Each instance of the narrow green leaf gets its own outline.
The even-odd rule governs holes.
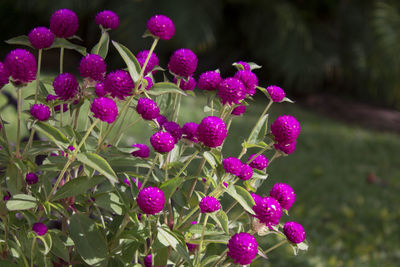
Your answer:
[[[65,198],[75,196],[86,193],[87,191],[103,181],[104,181],[105,177],[103,176],[94,176],[91,178],[86,177],[88,176],[82,176],[71,180],[62,186],[56,193],[52,199],[54,201]]]
[[[255,203],[249,192],[247,190],[240,186],[234,185],[229,185],[226,192],[240,204],[245,210],[251,214],[255,214],[252,208],[255,204]]]
[[[109,35],[107,31],[105,31],[102,35],[102,36],[98,43],[92,48],[91,53],[93,54],[97,54],[100,56],[104,59],[105,59],[108,53],[109,47]]]
[[[294,101],[286,97],[284,97],[284,99],[280,102],[284,102],[295,103]]]
[[[7,188],[10,192],[12,195],[19,194],[17,193],[21,192],[22,186],[22,175],[15,164],[11,164],[7,167],[6,174],[6,180]]]
[[[181,185],[184,181],[184,177],[177,177],[172,179],[171,179],[163,183],[160,188],[163,192],[165,197],[165,199],[169,199],[175,191],[177,187]]]
[[[37,206],[37,200],[33,196],[24,194],[16,194],[18,195],[13,195],[11,199],[7,201],[6,205],[7,209],[11,211],[20,210],[26,210],[34,208]]]
[[[180,94],[186,96],[187,94],[176,85],[176,84],[168,82],[158,82],[160,83],[155,83],[151,89],[152,90],[147,91],[148,94],[157,96],[165,94]]]
[[[74,50],[78,52],[84,56],[88,55],[87,54],[86,48],[82,46],[74,44],[67,40],[63,38],[55,38],[54,42],[52,46],[46,49],[59,48],[63,47],[66,49]]]
[[[34,128],[47,137],[54,143],[63,150],[67,148],[69,144],[69,141],[67,137],[56,128],[46,123],[42,122],[37,122],[34,126]]]
[[[267,130],[268,118],[268,114],[265,114],[258,122],[255,126],[254,130],[248,140],[249,140],[248,143],[251,144],[256,144],[262,141],[264,138],[266,134]]]
[[[22,45],[27,46],[31,48],[34,48],[30,42],[28,36],[24,35],[20,35],[22,36],[18,36],[5,41],[7,44],[16,45]]]
[[[229,240],[232,237],[229,235],[205,235],[204,237],[204,241],[203,241],[205,244],[210,243],[214,243],[227,244]],[[195,239],[197,240],[191,240],[188,242],[195,244],[200,244],[200,239]]]
[[[113,41],[112,42],[113,44],[125,62],[128,68],[131,77],[135,83],[136,83],[139,78],[139,75],[141,71],[141,68],[139,63],[134,55],[128,48],[117,42]]]
[[[105,159],[95,153],[87,152],[85,153],[78,153],[76,156],[77,160],[86,165],[94,169],[109,179],[110,183],[114,185],[114,184],[118,182],[118,180],[115,173],[111,167]]]
[[[206,235],[224,234],[225,233],[217,229],[215,225],[210,223],[207,223],[204,233]],[[190,225],[190,227],[184,232],[188,232],[194,234],[201,234],[202,232],[203,225],[195,224],[194,225]]]
[[[203,259],[201,262],[201,266],[210,266],[210,264],[216,261],[220,258],[221,255],[212,255],[208,257]]]
[[[228,218],[226,214],[223,210],[219,210],[219,211],[215,213],[211,213],[210,215],[213,219],[225,232],[225,233],[229,234],[228,222]]]
[[[253,62],[247,62],[249,65],[251,70],[259,69],[263,67]]]
[[[44,250],[43,250],[39,248],[41,252],[43,255],[47,255],[51,250],[52,246],[52,239],[51,235],[47,234],[48,235],[41,236],[37,236],[42,242],[44,246]]]

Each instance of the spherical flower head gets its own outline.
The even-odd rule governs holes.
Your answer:
[[[198,142],[197,138],[196,133],[198,126],[198,124],[193,122],[187,122],[189,123],[185,123],[182,128],[183,138],[190,140],[192,142],[196,143]]]
[[[189,252],[193,252],[197,250],[199,246],[200,245],[190,243],[186,243],[187,247],[189,251]]]
[[[175,143],[175,144],[181,139],[182,135],[182,130],[179,124],[171,121],[172,122],[167,122],[163,124],[164,129],[173,136]]]
[[[201,213],[211,213],[216,211],[220,209],[221,207],[219,202],[215,197],[211,196],[207,196],[202,198],[199,204],[200,209]]]
[[[54,90],[57,96],[62,100],[68,100],[74,98],[77,94],[79,85],[74,75],[70,73],[63,73],[61,74],[60,74],[54,79],[53,84]]]
[[[236,62],[236,65],[240,66],[240,70],[244,70],[249,71],[251,70],[250,66],[247,62],[239,61],[240,62]]]
[[[239,101],[244,99],[246,95],[246,89],[242,82],[239,80],[235,78],[227,78],[223,80],[222,80],[219,86],[218,96],[220,97],[222,104],[227,104],[231,105],[234,103],[239,105]]]
[[[269,86],[266,89],[269,95],[273,102],[280,102],[285,98],[286,94],[283,89],[277,86],[273,85]]]
[[[242,164],[241,167],[240,174],[238,175],[241,180],[247,180],[251,179],[253,175],[253,171],[251,167],[252,166],[250,166],[246,164]]]
[[[73,36],[76,32],[79,26],[78,18],[76,14],[72,10],[66,9],[61,9],[56,11],[55,11],[52,15],[50,19],[50,29],[57,37],[64,38],[68,38]]]
[[[144,144],[133,144],[132,147],[140,148],[137,150],[131,153],[131,155],[136,157],[145,158],[149,157],[149,155],[150,151],[148,146]]]
[[[110,93],[111,97],[116,97],[122,100],[126,97],[131,95],[134,87],[135,86],[133,81],[130,75],[127,71],[122,70],[118,70],[108,74],[104,82],[104,85],[106,92]]]
[[[225,158],[222,163],[224,169],[226,173],[230,173],[234,175],[239,176],[239,175],[241,171],[242,164],[240,160],[234,157],[227,157],[229,158]]]
[[[213,116],[204,117],[197,129],[196,135],[199,141],[205,145],[209,147],[217,147],[221,145],[225,139],[227,135],[227,131],[226,126],[224,122],[221,118]]]
[[[168,40],[172,38],[174,36],[175,32],[175,27],[171,19],[166,16],[162,15],[154,15],[154,16],[150,18],[147,22],[147,28],[151,34],[163,40]]]
[[[104,97],[107,93],[104,87],[104,83],[97,83],[95,87],[95,92],[98,97]]]
[[[5,59],[4,64],[10,75],[17,84],[21,84],[28,83],[36,79],[37,66],[35,57],[28,51],[23,49],[15,49],[8,53]]]
[[[163,209],[165,201],[165,197],[163,191],[156,187],[146,187],[140,191],[137,198],[137,202],[140,209],[146,214],[154,214],[159,213]]]
[[[258,79],[256,75],[252,72],[247,70],[241,70],[237,72],[236,72],[234,76],[234,78],[236,78],[238,79],[245,85],[246,89],[246,93],[251,96],[252,96],[256,93],[256,89],[255,88],[258,84]]]
[[[189,49],[183,48],[182,48],[175,51],[170,58],[168,65],[168,69],[173,73],[178,76],[183,77],[188,77],[192,75],[195,71],[197,67],[198,60],[197,57],[194,52]]]
[[[147,267],[152,267],[152,255],[151,254],[147,255],[144,259],[144,266]]]
[[[33,29],[32,29],[28,35],[28,38],[31,44],[37,49],[42,49],[50,47],[53,44],[54,40],[54,35],[48,28],[44,27],[37,27]]]
[[[265,223],[267,227],[273,226],[278,224],[280,219],[282,216],[282,209],[278,201],[275,199],[271,197],[263,197],[260,201],[256,202],[256,205],[252,207],[252,208],[255,213],[255,217],[259,219],[261,223]]]
[[[170,133],[166,132],[156,132],[151,136],[150,141],[151,144],[154,149],[155,150],[160,153],[165,153],[170,151],[174,148],[175,142],[174,138]]]
[[[268,165],[269,160],[263,155],[261,154],[259,155],[253,160],[252,159],[256,156],[256,154],[252,154],[251,156],[250,154],[249,160],[251,160],[250,164],[249,165],[253,168],[260,170],[261,170],[265,169]]]
[[[75,150],[75,147],[71,145],[69,147],[68,145],[68,150],[72,152],[73,151]]]
[[[289,241],[296,244],[303,242],[305,239],[305,231],[302,225],[296,222],[286,222],[283,228],[283,231]]]
[[[47,103],[50,102],[57,100],[59,98],[55,95],[49,94],[48,96],[47,94],[46,101]],[[61,105],[57,105],[53,107],[55,112],[59,112],[61,109]],[[68,110],[68,104],[62,104],[63,108],[63,112],[69,111]]]
[[[248,233],[242,232],[243,233],[238,233],[232,236],[228,242],[227,246],[229,250],[227,255],[233,259],[235,264],[239,264],[244,265],[250,264],[256,256],[258,252],[258,244],[256,240],[252,235]]]
[[[256,205],[258,205],[256,204],[262,200],[262,197],[254,193],[250,193],[250,194],[252,197]]]
[[[27,173],[25,177],[26,182],[28,185],[32,185],[37,183],[38,181],[38,176],[34,173]]]
[[[101,97],[94,99],[91,105],[90,109],[93,113],[93,117],[100,119],[101,121],[109,123],[109,124],[114,122],[118,114],[118,108],[115,102],[111,99],[104,97]]]
[[[275,138],[275,141],[282,144],[288,144],[294,142],[297,138],[301,130],[301,128],[299,122],[293,116],[287,115],[282,115],[284,116],[279,116],[271,125],[271,131]]]
[[[215,71],[208,71],[201,74],[198,81],[198,88],[199,88],[203,90],[213,91],[214,90],[218,90],[219,85],[222,80],[222,79],[219,72]]]
[[[156,120],[159,126],[162,127],[164,123],[168,122],[168,119],[164,116],[160,114],[160,115],[157,116]]]
[[[152,78],[148,76],[146,77],[145,78],[144,76],[143,81],[145,81],[147,84],[145,88],[146,90],[150,90],[153,86],[154,85],[153,82]],[[139,88],[140,89],[142,85],[140,85]]]
[[[31,115],[36,119],[42,121],[46,121],[49,119],[50,115],[51,114],[50,109],[48,106],[41,104],[35,104],[31,106],[30,111]]]
[[[293,153],[295,151],[297,142],[295,139],[295,141],[288,144],[278,143],[274,144],[275,149],[283,152],[288,155]]]
[[[33,227],[32,228],[32,229],[37,235],[42,236],[46,234],[48,230],[46,226],[42,223],[38,222],[39,223],[34,223]]]
[[[5,202],[9,200],[11,197],[12,196],[10,192],[8,191],[6,191],[6,193],[3,197],[3,201],[5,201]]]
[[[82,77],[86,78],[90,78],[95,81],[103,81],[106,71],[106,64],[103,58],[100,56],[96,54],[87,54],[86,56],[82,58],[81,63],[80,61],[79,71]]]
[[[113,29],[117,28],[120,24],[120,21],[118,15],[114,12],[109,10],[105,10],[98,13],[97,14],[95,18],[95,23],[102,26],[103,28],[108,29]]]
[[[9,80],[10,74],[8,70],[2,62],[0,62],[0,89],[5,85],[9,83]]]
[[[236,107],[232,110],[231,114],[237,116],[241,116],[246,110],[246,106],[242,105]]]
[[[296,195],[294,191],[290,186],[290,185],[282,183],[278,183],[273,186],[273,187],[270,192],[270,196],[277,200],[280,204],[283,209],[289,210],[295,201],[296,199]]]
[[[184,91],[193,91],[196,85],[196,80],[192,77],[194,76],[190,76],[188,81],[187,82],[182,79],[180,82],[179,87],[181,89]],[[177,80],[175,76],[174,79],[174,83],[177,83]]]
[[[143,119],[148,120],[156,119],[160,112],[156,102],[149,98],[140,98],[138,101],[136,108],[137,112],[141,115]]]
[[[154,68],[154,67],[159,65],[159,59],[155,53],[153,51],[148,62],[145,69],[144,74],[145,75],[152,71]],[[136,56],[137,59],[141,67],[143,68],[144,64],[149,52],[149,50],[142,50],[144,51],[140,51]]]
[[[137,179],[136,179],[133,177],[131,177],[132,182],[136,185],[139,190],[142,186],[142,183]],[[125,184],[129,186],[131,186],[131,184],[129,180],[130,179],[125,178],[124,181]]]

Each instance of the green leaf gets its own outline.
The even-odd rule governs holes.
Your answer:
[[[46,123],[42,122],[37,122],[34,126],[35,129],[46,136],[54,143],[63,150],[67,148],[70,142],[69,141],[67,137],[60,131],[56,128]]]
[[[15,164],[11,164],[7,167],[6,174],[6,180],[7,188],[10,192],[13,195],[18,194],[20,191],[21,193],[22,185],[22,180],[23,178],[21,172],[20,172]]]
[[[28,36],[24,35],[20,35],[22,36],[18,36],[5,41],[7,44],[16,45],[22,45],[27,46],[31,48],[34,48],[30,42]]]
[[[245,210],[251,214],[255,214],[252,208],[255,204],[255,203],[252,197],[248,191],[242,187],[237,185],[231,185],[227,188],[226,192],[238,202]]]
[[[44,250],[43,250],[39,248],[39,249],[43,255],[47,255],[51,250],[52,246],[52,239],[51,235],[47,234],[43,236],[37,236],[42,242],[44,246]]]
[[[76,156],[77,160],[86,165],[94,169],[107,178],[110,182],[113,185],[118,182],[118,180],[115,173],[111,167],[105,159],[95,153],[87,152],[85,153],[78,153]]]
[[[212,255],[206,258],[201,261],[201,266],[210,266],[210,264],[216,261],[220,258],[221,255]]]
[[[86,177],[88,176],[82,176],[71,180],[62,186],[56,193],[52,199],[54,201],[65,198],[75,196],[86,193],[87,191],[103,181],[104,181],[105,176],[94,176],[91,178]]]
[[[308,250],[308,246],[309,248],[308,244],[304,243],[306,242],[302,242],[297,244],[297,248],[300,250],[304,250],[304,251]]]
[[[176,84],[168,82],[158,82],[160,83],[155,83],[151,89],[152,90],[146,91],[148,95],[153,95],[157,96],[165,94],[172,94],[170,93],[176,94],[180,94],[186,96],[187,94],[176,85]]]
[[[131,77],[135,83],[138,81],[141,70],[140,64],[139,63],[133,53],[126,47],[121,44],[117,43],[119,42],[112,41],[113,44],[125,62],[128,68]]]
[[[294,101],[286,97],[285,96],[281,102],[283,102],[296,103]]]
[[[219,211],[215,213],[211,213],[210,215],[213,219],[225,232],[225,233],[229,234],[228,222],[228,218],[226,214],[223,210],[219,210]]]
[[[210,223],[207,223],[204,233],[206,235],[214,235],[223,234],[225,233],[217,229],[215,225]],[[193,224],[195,225],[190,225],[190,227],[184,232],[188,232],[193,234],[197,234],[201,235],[202,231],[203,225],[197,224]]]
[[[184,177],[177,177],[172,179],[171,179],[163,183],[160,188],[164,193],[165,198],[166,200],[170,198],[173,194],[178,186],[180,186],[184,181]]]
[[[105,59],[108,53],[109,47],[109,35],[107,31],[104,31],[98,43],[92,48],[91,53],[93,54],[97,54],[103,58],[104,59]]]
[[[247,62],[249,65],[251,70],[258,69],[262,68],[263,67],[253,62]]]
[[[5,267],[18,267],[18,264],[13,263],[13,262],[2,260],[0,260],[0,266]]]
[[[213,169],[216,168],[217,163],[216,162],[214,157],[210,152],[206,151],[203,154],[203,156],[207,161]]]
[[[167,247],[161,247],[157,248],[154,248],[153,251],[153,266],[166,266],[167,264],[168,258],[168,254],[169,248]],[[142,266],[141,264],[140,266]]]
[[[254,129],[255,130],[251,132],[253,133],[249,136],[248,143],[252,144],[256,144],[262,141],[264,138],[267,132],[268,122],[268,114],[265,114],[258,122],[255,126]]]
[[[107,256],[107,245],[105,240],[100,230],[96,228],[96,223],[83,214],[77,213],[72,215],[69,228],[70,236],[74,242],[76,249],[79,254],[87,264],[91,266],[100,264],[106,260]]]
[[[86,48],[82,46],[74,44],[67,40],[63,38],[55,38],[54,42],[52,46],[46,49],[59,48],[64,47],[65,49],[69,49],[74,50],[78,52],[84,56],[88,55],[87,54]]]
[[[95,196],[96,202],[96,204],[100,207],[112,212],[114,212],[118,215],[122,215],[123,213],[123,204],[118,196],[114,193],[108,193],[102,194],[98,196]]]
[[[37,199],[30,195],[22,194],[13,195],[11,199],[7,201],[6,205],[7,209],[11,211],[22,210],[26,210],[34,208],[37,206]]]
[[[205,235],[204,238],[203,242],[206,244],[209,243],[214,243],[227,244],[229,240],[232,237],[229,235]],[[195,239],[197,240],[190,240],[189,243],[198,244],[200,244],[200,239]]]

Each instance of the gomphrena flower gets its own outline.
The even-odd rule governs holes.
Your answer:
[[[151,254],[147,255],[144,259],[144,266],[146,267],[150,267],[154,266],[152,264],[152,255]]]
[[[27,173],[25,177],[25,180],[28,185],[32,185],[37,183],[38,181],[38,176],[34,173]]]
[[[163,128],[169,133],[173,136],[175,143],[176,143],[181,139],[182,135],[182,130],[179,124],[175,122],[170,121],[163,123]]]
[[[140,98],[138,101],[136,108],[137,112],[141,115],[143,119],[148,120],[156,119],[160,112],[156,102],[149,98]]]
[[[196,85],[196,80],[192,77],[194,76],[190,76],[188,81],[187,82],[184,80],[183,79],[180,81],[179,88],[183,90],[184,91],[193,91]],[[177,83],[177,80],[175,76],[174,79],[174,83]]]
[[[227,255],[233,259],[235,264],[239,264],[244,265],[250,264],[256,256],[258,252],[258,244],[255,237],[248,233],[242,232],[236,234],[231,237],[227,245],[229,250]]]
[[[48,103],[56,100],[59,98],[55,95],[49,94],[48,96],[47,94],[46,101]],[[59,112],[61,109],[61,105],[57,105],[53,107],[55,112]],[[63,112],[69,111],[68,110],[68,104],[64,104],[62,105],[63,107]]]
[[[136,179],[133,177],[131,177],[132,182],[136,185],[139,190],[142,186],[142,183],[137,179]],[[128,185],[129,186],[131,186],[131,184],[129,180],[128,179],[124,179],[124,183]]]
[[[44,27],[37,27],[33,29],[32,29],[28,35],[29,40],[32,45],[37,49],[42,49],[50,47],[53,43],[55,38],[54,35],[48,28]]]
[[[170,58],[168,65],[168,69],[174,74],[181,77],[188,77],[192,75],[195,71],[197,67],[198,60],[197,57],[194,52],[193,53],[190,49],[182,48],[175,51]]]
[[[271,197],[263,197],[260,201],[256,202],[256,205],[252,207],[252,208],[255,213],[255,217],[259,219],[261,223],[265,223],[267,227],[273,226],[278,224],[280,219],[282,216],[282,209],[278,201],[275,199]]]
[[[271,125],[271,131],[275,138],[275,139],[278,143],[287,144],[294,142],[297,138],[301,130],[301,128],[299,122],[293,116],[287,115],[282,115],[284,116],[279,116]]]
[[[200,245],[190,243],[186,243],[187,247],[189,251],[190,252],[194,252],[199,246]]]
[[[256,205],[258,205],[256,204],[262,200],[262,197],[254,193],[250,193],[250,194],[252,197]]]
[[[280,102],[284,99],[286,95],[283,89],[277,86],[273,85],[269,86],[266,89],[269,95],[273,102]]]
[[[64,38],[68,38],[73,36],[76,32],[79,26],[78,18],[76,14],[72,10],[66,9],[61,9],[56,11],[55,11],[52,15],[50,19],[50,29],[57,37]]]
[[[145,158],[149,157],[149,155],[150,151],[148,146],[144,144],[134,144],[130,146],[135,147],[140,149],[131,153],[131,155],[136,157]]]
[[[8,191],[6,191],[6,193],[3,197],[3,201],[7,202],[7,201],[11,199],[12,196],[10,192]]]
[[[240,116],[246,111],[246,107],[245,105],[241,105],[236,107],[232,110],[231,114],[236,116]]]
[[[80,61],[79,71],[82,77],[86,78],[90,78],[95,81],[103,81],[106,71],[106,64],[103,58],[100,56],[96,54],[87,54],[86,56],[82,58],[81,63]]]
[[[150,142],[154,149],[155,150],[160,153],[165,153],[170,151],[174,148],[175,142],[174,138],[170,133],[166,132],[156,132],[151,136],[150,141]]]
[[[220,84],[219,85],[218,96],[220,97],[222,104],[227,104],[231,105],[234,103],[239,105],[239,101],[244,99],[246,95],[246,89],[242,82],[239,80],[235,78],[227,78],[223,80],[222,80]]]
[[[164,123],[168,122],[168,119],[164,116],[160,114],[160,115],[157,116],[156,120],[159,126],[162,127]]]
[[[245,70],[249,71],[251,70],[250,65],[246,62],[241,61],[234,63],[238,66],[240,66],[239,70]]]
[[[251,167],[250,166],[246,164],[242,164],[241,167],[240,174],[238,175],[241,180],[247,180],[251,179],[253,175],[253,171]]]
[[[296,244],[303,242],[305,239],[305,231],[302,225],[296,222],[286,222],[283,228],[283,231],[289,241]]]
[[[261,170],[265,169],[268,165],[268,160],[265,156],[261,154],[259,155],[254,159],[253,159],[256,155],[257,154],[253,154],[249,156],[249,161],[252,160],[249,164],[251,167],[256,169]]]
[[[223,160],[222,164],[225,171],[225,172],[230,173],[234,175],[239,176],[241,171],[242,165],[241,161],[237,158],[233,157],[228,157]]]
[[[120,24],[120,20],[118,16],[115,12],[109,10],[105,10],[98,13],[97,14],[95,18],[95,20],[96,24],[101,25],[103,28],[108,29],[113,29],[117,28]]]
[[[126,97],[131,95],[134,87],[135,86],[133,81],[130,75],[127,71],[122,70],[119,70],[112,72],[107,75],[104,82],[104,87],[107,93],[108,91],[112,97],[116,97],[122,100]]]
[[[10,74],[8,70],[2,62],[0,62],[0,89],[5,85],[9,83],[9,80]]]
[[[152,53],[147,64],[145,69],[144,74],[145,75],[152,71],[154,68],[154,67],[159,65],[159,59],[155,53],[153,51]],[[149,51],[150,50],[142,50],[144,51],[140,51],[136,56],[137,59],[141,67],[143,67],[146,59],[148,55]]]
[[[97,83],[95,87],[95,92],[98,97],[104,97],[107,93],[104,87],[104,83],[100,82],[102,83]]]
[[[295,141],[288,144],[278,143],[274,144],[274,148],[283,152],[288,155],[293,153],[295,151],[297,142],[295,139]]]
[[[49,107],[45,105],[41,104],[35,104],[31,106],[30,111],[31,115],[36,119],[42,121],[46,121],[49,119],[51,112]]]
[[[114,122],[118,114],[118,108],[115,102],[111,99],[104,97],[100,97],[95,99],[94,99],[91,105],[90,109],[93,113],[94,117],[99,119],[104,122],[110,123]]]
[[[53,84],[54,90],[57,96],[62,100],[68,100],[74,98],[77,94],[79,85],[74,75],[70,73],[63,73],[61,74],[60,74],[54,79]]]
[[[146,214],[155,214],[159,212],[163,209],[165,201],[165,197],[163,191],[156,187],[146,187],[140,191],[137,198],[137,202],[140,209]]]
[[[28,83],[36,79],[37,66],[35,57],[28,51],[23,49],[15,49],[8,53],[5,59],[4,63],[5,67],[8,71],[15,82],[15,83],[19,84]]]
[[[72,152],[75,150],[75,147],[71,145],[70,146],[69,145],[67,149]]]
[[[37,235],[42,236],[46,234],[48,229],[47,229],[46,225],[42,224],[44,223],[37,222],[39,223],[34,223],[33,227],[32,228],[32,229]]]
[[[289,210],[295,201],[296,199],[296,195],[294,191],[290,186],[290,185],[282,183],[276,183],[270,191],[270,196],[277,200],[280,204],[283,209]]]
[[[221,207],[219,202],[215,197],[211,196],[207,196],[202,198],[199,204],[200,209],[201,213],[211,213],[216,211],[220,209]]]
[[[203,119],[197,128],[196,135],[198,140],[208,147],[217,147],[221,145],[225,139],[227,135],[227,131],[226,126],[224,122],[221,118],[213,116],[209,116],[204,118]]]
[[[203,89],[201,90],[206,90],[210,91],[214,90],[218,90],[218,87],[222,79],[219,72],[215,71],[208,71],[201,74],[198,81],[198,88]]]
[[[237,72],[236,72],[234,76],[234,78],[236,78],[238,79],[245,85],[246,89],[246,93],[251,96],[252,96],[256,93],[256,89],[255,88],[258,84],[258,79],[256,75],[252,72],[247,70],[241,70]]]
[[[187,122],[189,123],[185,123],[182,128],[183,138],[190,140],[192,142],[198,143],[196,142],[198,142],[197,138],[196,133],[198,126],[198,124],[193,122]]]
[[[175,32],[175,27],[171,19],[166,16],[162,15],[154,15],[154,16],[150,18],[147,22],[147,28],[151,34],[163,40],[168,40],[172,38],[174,36]]]

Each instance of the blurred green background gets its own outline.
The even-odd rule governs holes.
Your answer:
[[[290,220],[297,220],[304,225],[310,245],[309,251],[294,257],[289,247],[282,247],[270,253],[268,263],[258,262],[260,266],[398,266],[400,259],[400,156],[400,144],[399,131],[383,132],[384,126],[375,130],[358,126],[372,123],[371,115],[377,115],[376,106],[385,107],[395,120],[380,120],[389,126],[399,122],[400,96],[400,2],[369,0],[294,0],[290,1],[254,0],[212,0],[194,1],[180,0],[158,1],[143,0],[107,1],[67,0],[55,1],[1,0],[0,6],[2,40],[30,32],[31,27],[48,26],[51,13],[60,8],[71,8],[78,14],[80,25],[78,34],[84,41],[75,42],[90,48],[99,40],[99,30],[94,21],[95,13],[106,8],[115,11],[121,18],[121,26],[111,32],[111,38],[129,47],[134,53],[150,47],[151,39],[141,39],[148,18],[157,12],[171,17],[176,27],[176,34],[172,40],[160,42],[156,50],[162,67],[166,67],[170,55],[175,49],[186,47],[195,51],[200,59],[196,77],[203,71],[219,68],[225,77],[234,73],[231,63],[239,60],[256,62],[264,68],[256,71],[262,87],[272,84],[281,85],[291,99],[298,100],[296,104],[273,105],[270,123],[280,114],[291,114],[299,119],[302,129],[296,152],[288,157],[276,160],[269,168],[270,178],[259,193],[267,193],[275,182],[286,182],[294,187],[298,199],[290,211]],[[244,116],[234,120],[225,149],[226,155],[237,155],[240,149],[238,144],[245,138],[266,104],[265,96],[257,95]],[[183,111],[179,123],[190,121],[199,122],[204,115],[205,98],[186,97],[183,103]],[[306,100],[315,95],[338,99],[344,112],[338,114],[336,109],[318,110]],[[0,113],[12,122],[13,106],[13,89],[9,85],[0,96]],[[52,50],[44,53],[43,72],[50,73],[58,69],[58,51]],[[142,141],[148,143],[149,128],[137,126],[127,139],[127,143]],[[108,71],[123,67],[123,61],[112,47],[107,58]],[[66,71],[77,73],[80,55],[67,50]],[[350,124],[346,118],[354,112],[352,103],[364,103],[370,112],[363,113]],[[0,61],[13,48],[1,41],[0,46]],[[265,249],[273,243],[270,236],[260,239]]]

